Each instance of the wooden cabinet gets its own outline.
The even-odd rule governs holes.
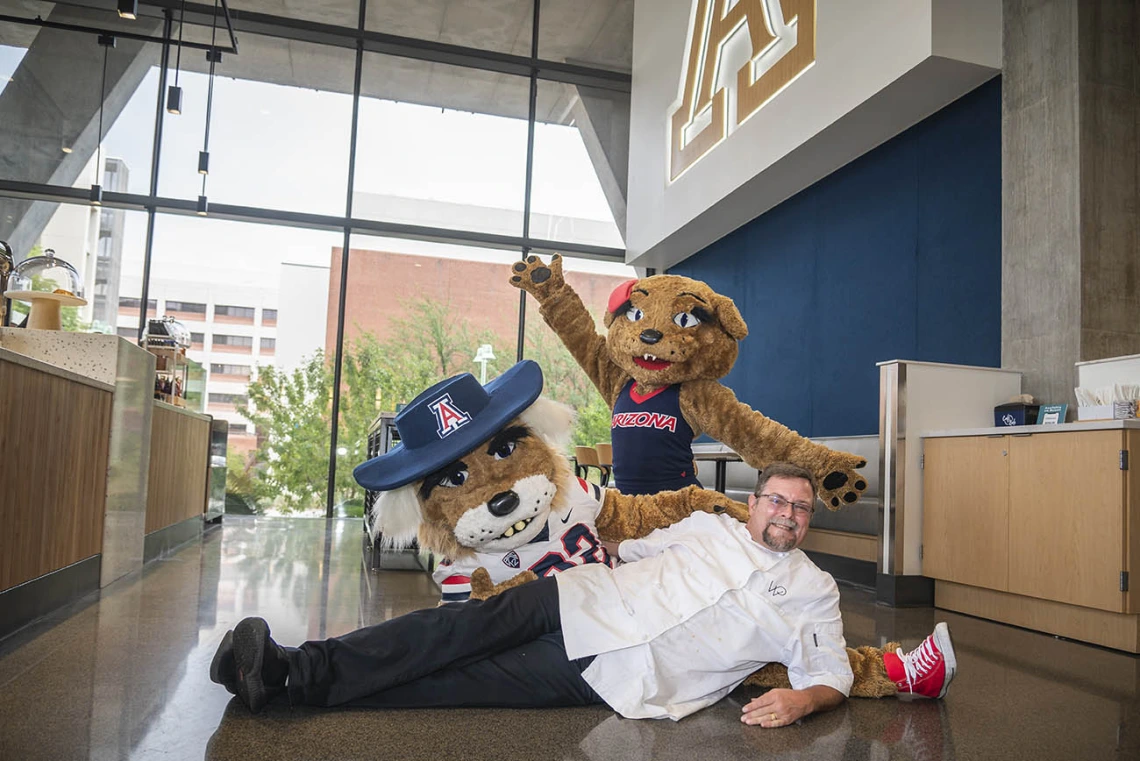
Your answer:
[[[1125,612],[1125,597],[1121,589],[1120,572],[1127,570],[1124,549],[1125,472],[1120,469],[1120,451],[1126,448],[1122,431],[1108,430],[1010,437],[1009,516],[1009,592],[1110,611]]]
[[[929,577],[1006,591],[1009,579],[1008,549],[1010,524],[1009,502],[1009,436],[926,439],[924,454],[923,574]]]
[[[1122,456],[1140,430],[1114,429],[1006,435],[927,438],[924,453],[923,574],[938,580],[1117,613],[1138,612],[1132,593],[1122,592],[1121,575],[1140,552],[1136,538],[1135,477],[1122,467]]]

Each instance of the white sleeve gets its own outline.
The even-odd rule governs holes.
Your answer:
[[[847,654],[842,621],[840,616],[838,589],[831,580],[829,594],[816,606],[806,614],[792,643],[787,661],[789,681],[794,689],[803,689],[813,686],[829,686],[849,697],[853,681],[853,674]]]

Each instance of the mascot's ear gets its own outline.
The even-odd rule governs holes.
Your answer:
[[[576,419],[576,413],[571,407],[545,397],[540,397],[519,415],[524,424],[560,452],[568,448]]]
[[[732,338],[739,341],[748,336],[748,328],[740,313],[734,303],[730,298],[717,294],[713,304],[718,321],[727,334]]]
[[[611,294],[608,300],[606,313],[603,320],[605,328],[608,328],[616,317],[625,310],[624,308],[628,302],[633,288],[639,281],[636,279],[631,279],[623,282],[617,286]]]
[[[422,514],[416,494],[416,484],[411,484],[393,490],[379,493],[372,509],[372,540],[374,544],[379,533],[383,548],[400,549],[410,546],[417,537],[419,527],[422,521]]]

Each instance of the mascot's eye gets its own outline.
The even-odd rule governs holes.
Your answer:
[[[517,441],[509,441],[504,443],[495,450],[494,454],[495,460],[500,460],[510,456],[517,446]]]
[[[459,469],[442,476],[438,482],[438,486],[446,488],[452,488],[462,486],[466,481],[469,475],[467,469]]]
[[[625,315],[629,321],[634,322],[641,320],[645,314],[640,309],[635,307],[631,307],[625,314]]]
[[[683,328],[695,327],[701,324],[701,320],[699,318],[688,312],[682,312],[675,315],[673,319],[675,324]]]

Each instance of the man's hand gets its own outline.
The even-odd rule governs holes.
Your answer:
[[[844,700],[843,693],[826,686],[814,686],[803,690],[787,689],[773,689],[754,699],[742,708],[742,722],[751,725],[759,725],[766,728],[784,727],[794,723],[810,713],[821,710],[828,710],[837,706]]]

